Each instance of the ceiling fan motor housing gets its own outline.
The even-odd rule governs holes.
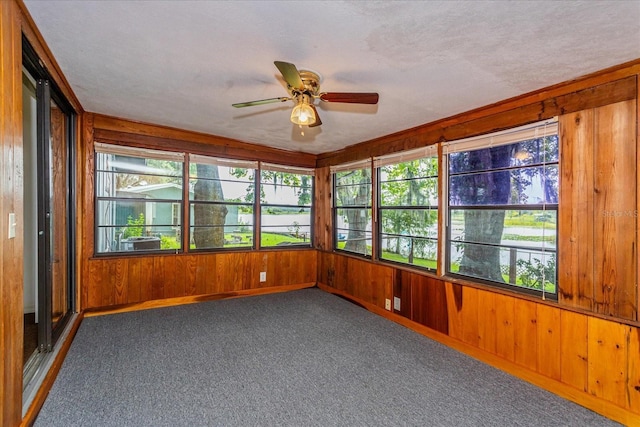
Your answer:
[[[305,92],[312,96],[317,97],[320,92],[320,77],[317,73],[307,70],[299,70],[300,77],[302,81],[305,88]],[[294,89],[290,88],[293,96],[296,91]]]

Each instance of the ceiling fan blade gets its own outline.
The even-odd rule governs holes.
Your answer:
[[[294,64],[289,63],[281,61],[274,61],[275,65],[281,73],[284,79],[291,88],[301,91],[303,91],[305,88],[301,78],[298,70]]]
[[[378,93],[366,93],[332,92],[328,92],[320,94],[320,100],[328,102],[352,103],[365,104],[377,104],[379,99]]]
[[[234,107],[239,108],[251,106],[260,105],[278,102],[284,102],[288,100],[290,100],[290,98],[286,97],[278,97],[276,98],[272,98],[247,102],[237,103],[231,105]]]
[[[316,118],[315,124],[314,122],[313,124],[308,126],[310,128],[319,126],[323,123],[322,122],[316,109],[314,105],[312,104],[310,104],[310,106],[313,110]]]

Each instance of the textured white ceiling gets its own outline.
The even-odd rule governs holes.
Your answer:
[[[640,1],[295,1],[49,1],[25,0],[25,4],[86,111],[207,133],[285,149],[315,153],[327,152],[426,123],[593,72],[640,57]],[[292,62],[300,69],[312,69],[322,76],[322,91],[378,92],[381,100],[377,106],[320,103],[318,110],[324,125],[301,133],[289,120],[292,102],[235,109],[233,103],[288,95],[273,60]]]

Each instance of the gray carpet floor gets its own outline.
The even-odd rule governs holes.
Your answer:
[[[83,321],[57,379],[36,421],[35,426],[517,426],[607,426],[616,424],[586,409],[464,355],[340,298],[316,289],[306,290],[88,318]]]

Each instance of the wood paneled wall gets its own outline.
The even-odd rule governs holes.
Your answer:
[[[83,287],[84,304],[86,309],[105,308],[171,298],[221,294],[260,288],[307,284],[315,284],[317,276],[317,256],[315,250],[286,250],[239,252],[143,256],[133,256],[114,258],[95,258],[88,260],[88,274]],[[266,272],[267,280],[259,283],[259,272]]]
[[[561,164],[558,255],[559,275],[559,299],[561,304],[625,319],[638,320],[637,269],[637,188],[636,99],[560,116]]]
[[[20,15],[17,4],[12,1],[1,1],[0,6],[0,251],[0,405],[0,425],[9,426],[18,424],[21,420],[22,400],[23,292],[23,226],[20,220],[23,214],[22,147],[22,67]],[[9,213],[15,213],[17,222],[16,237],[9,240],[8,234],[9,222]]]

